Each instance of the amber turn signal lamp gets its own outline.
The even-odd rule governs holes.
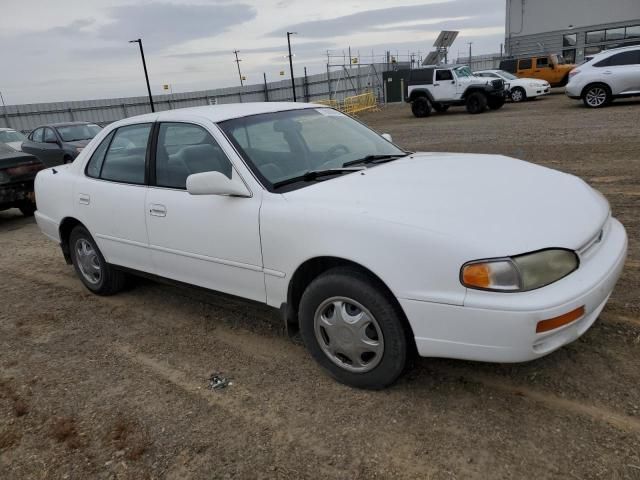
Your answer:
[[[560,316],[538,322],[536,329],[536,333],[541,333],[556,329],[560,327],[568,324],[580,318],[584,315],[585,311],[584,305],[573,310]]]
[[[463,276],[462,280],[465,285],[473,286],[483,288],[488,288],[490,285],[490,273],[489,266],[483,263],[467,265],[463,270]]]

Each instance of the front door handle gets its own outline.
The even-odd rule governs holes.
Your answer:
[[[151,204],[150,207],[149,211],[150,215],[160,217],[165,217],[167,212],[166,208],[164,205],[158,204]]]
[[[89,205],[90,203],[90,195],[81,193],[79,195],[79,203],[83,205]]]

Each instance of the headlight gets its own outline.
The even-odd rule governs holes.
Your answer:
[[[460,275],[462,284],[469,288],[498,291],[516,292],[533,290],[545,286],[563,278],[577,269],[579,265],[578,257],[573,251],[561,249],[550,249],[511,257],[484,260],[469,262],[462,267]]]

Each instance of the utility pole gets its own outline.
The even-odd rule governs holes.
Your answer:
[[[296,95],[295,82],[293,68],[291,47],[290,36],[297,33],[298,32],[287,32],[288,51],[289,53],[289,63],[290,67],[291,81],[293,93],[293,101],[296,102],[297,100]]]
[[[238,58],[238,54],[239,52],[238,50],[234,50],[233,52],[235,55],[235,59],[236,57],[235,63],[237,63],[238,74],[239,76],[241,87],[243,87],[243,80],[241,72],[240,65],[239,65],[242,60]]]
[[[472,46],[473,42],[467,42],[469,46],[469,58],[468,63],[469,61],[469,67],[471,67],[472,57]]]
[[[152,96],[150,86],[147,70],[145,58],[143,48],[142,41],[139,37],[139,39],[129,41],[129,43],[138,43],[142,60],[143,67],[145,76],[149,99],[151,111],[155,113],[155,110]]]
[[[269,102],[269,93],[266,75],[266,72],[263,72],[264,84],[264,88],[265,102]]]
[[[235,54],[235,58],[236,58],[235,62],[237,65],[238,73],[240,81],[241,89],[239,96],[240,103],[242,103],[242,98],[243,80],[240,68],[240,63],[242,60],[238,58],[238,55],[239,51],[234,49],[233,53]]]

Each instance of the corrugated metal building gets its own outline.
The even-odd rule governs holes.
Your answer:
[[[507,54],[514,56],[531,55],[544,52],[553,53],[561,53],[570,62],[580,62],[586,56],[608,48],[613,48],[635,42],[640,43],[640,0],[506,0],[506,37],[505,42]]]

